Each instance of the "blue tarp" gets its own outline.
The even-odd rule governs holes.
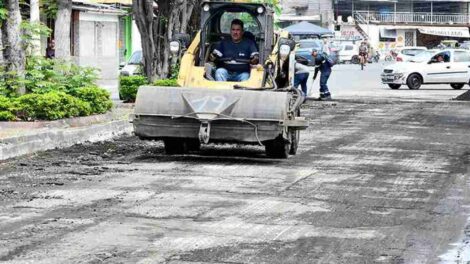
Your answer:
[[[283,29],[294,35],[308,34],[317,35],[322,36],[320,35],[330,34],[334,34],[334,32],[311,23],[305,21],[289,26]]]

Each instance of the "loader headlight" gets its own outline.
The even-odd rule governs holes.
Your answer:
[[[257,10],[258,14],[262,14],[264,12],[264,8],[260,6],[260,7],[257,8]]]
[[[210,10],[210,6],[207,4],[206,3],[203,7],[203,11],[208,12]]]
[[[177,41],[171,41],[170,44],[170,52],[174,55],[175,55],[179,52],[180,48],[180,43]]]
[[[283,60],[287,59],[287,58],[289,55],[291,51],[291,49],[289,45],[280,45],[280,47],[279,54],[281,59]]]

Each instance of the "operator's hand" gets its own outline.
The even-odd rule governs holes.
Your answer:
[[[223,54],[219,51],[215,49],[210,53],[209,58],[210,60],[214,62],[215,61],[218,59],[222,58],[223,56]]]
[[[255,65],[259,63],[259,56],[254,56],[254,57],[250,59],[250,63],[251,65]]]
[[[209,60],[213,62],[218,58],[213,54],[211,53],[209,56]]]

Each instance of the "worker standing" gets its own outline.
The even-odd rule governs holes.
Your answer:
[[[315,67],[314,80],[315,80],[319,71],[321,72],[320,81],[320,96],[317,100],[324,101],[328,101],[332,100],[330,92],[327,85],[328,80],[332,71],[332,68],[333,64],[330,58],[325,54],[319,54],[318,50],[314,49],[313,48],[312,53]]]

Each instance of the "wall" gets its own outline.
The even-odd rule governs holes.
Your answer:
[[[78,26],[76,33],[77,38],[75,40],[76,43],[74,48],[75,52],[75,59],[79,65],[95,67],[101,70],[100,75],[101,79],[115,79],[118,77],[119,61],[119,49],[118,45],[119,37],[119,21],[117,15],[112,15],[80,12]]]
[[[132,25],[132,50],[133,52],[138,50],[142,50],[141,40],[141,36],[139,31],[135,22],[135,20],[133,20]]]
[[[321,26],[333,29],[334,12],[333,11],[333,0],[284,0],[280,2],[282,9],[283,14],[293,14],[305,16],[321,16]],[[295,8],[299,6],[301,8]]]
[[[399,47],[412,46],[416,46],[417,41],[416,40],[416,29],[406,29],[408,30],[401,29],[397,29],[397,33],[396,46]],[[413,34],[412,43],[406,43],[406,36],[405,36],[407,32],[409,32]]]
[[[368,41],[371,46],[375,48],[376,47],[378,46],[380,38],[380,32],[379,27],[378,25],[368,24],[361,24],[359,25],[368,36],[369,37]]]

